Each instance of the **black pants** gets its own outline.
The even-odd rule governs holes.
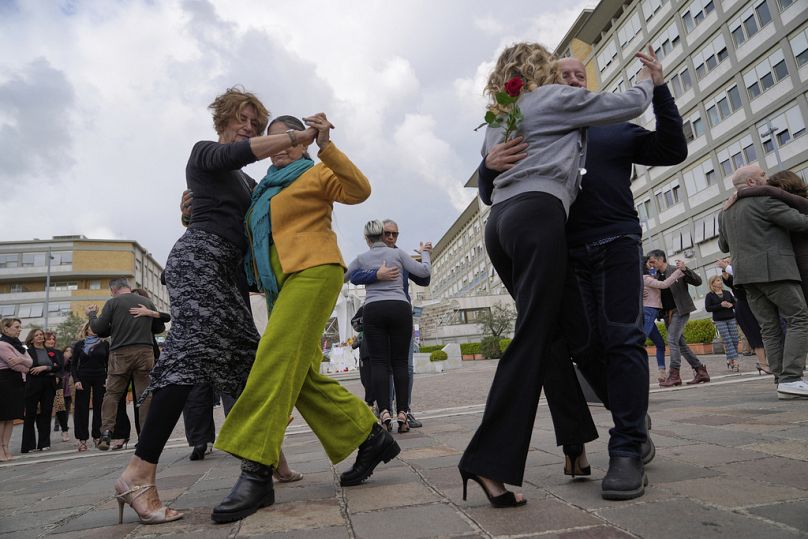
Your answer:
[[[213,386],[208,383],[201,383],[193,386],[187,398],[183,411],[183,418],[186,436],[189,446],[196,446],[215,442],[215,425],[213,415],[214,393]]]
[[[131,388],[134,402],[138,393],[137,389],[134,384],[134,380],[130,380],[130,384],[122,396],[117,406],[115,427],[111,435],[112,439],[118,439],[129,440],[131,435],[131,422],[128,415],[127,408],[128,401],[127,398]],[[139,410],[137,406],[133,406],[134,423],[136,432],[139,436],[141,430],[139,418]]]
[[[136,456],[152,464],[157,464],[160,456],[166,444],[182,413],[189,395],[195,386],[189,385],[170,385],[154,391],[145,424],[139,436],[135,452]]]
[[[359,362],[360,380],[364,390],[364,400],[368,405],[372,405],[375,401],[372,388],[372,368],[370,358],[367,349],[367,344],[363,337],[363,339],[359,346],[360,356]]]
[[[464,470],[510,484],[521,485],[545,370],[549,368],[547,350],[557,330],[566,268],[565,212],[559,199],[544,193],[526,193],[493,206],[486,225],[485,238],[487,252],[503,283],[516,301],[517,313],[514,338],[499,362],[488,397],[482,421],[464,453],[459,465]]]
[[[28,375],[26,380],[25,397],[25,414],[21,448],[21,452],[25,453],[35,449],[50,447],[50,423],[52,415],[55,392],[54,377],[46,375]],[[36,412],[39,406],[39,413]],[[37,433],[35,433],[35,424]]]
[[[582,246],[569,249],[569,270],[564,290],[563,325],[563,340],[569,345],[569,354],[564,349],[564,344],[554,343],[553,351],[561,357],[572,357],[595,392],[612,414],[614,426],[610,431],[609,452],[610,456],[640,456],[640,444],[646,440],[645,418],[648,407],[649,375],[647,355],[644,348],[645,336],[643,329],[641,251],[640,237],[624,236],[598,246]],[[562,439],[577,436],[568,428],[565,433],[558,430],[574,426],[580,417],[589,415],[588,407],[582,399],[566,398],[553,399],[548,385],[548,401],[558,436]]]
[[[412,331],[412,314],[409,302],[400,300],[384,300],[365,304],[363,317],[364,333],[371,362],[371,377],[374,396],[380,411],[389,409],[391,400],[389,384],[390,373],[392,372],[397,396],[401,396],[397,403],[397,411],[406,411],[410,408],[407,399],[409,385],[408,354]]]
[[[100,438],[101,434],[101,407],[105,391],[104,387],[106,376],[103,374],[92,376],[85,376],[80,379],[83,389],[75,391],[74,423],[74,432],[76,439],[85,441],[89,439],[91,434],[93,439]],[[93,416],[91,433],[89,428],[89,414],[90,402],[92,403]]]
[[[66,432],[69,431],[69,425],[68,420],[71,407],[73,399],[73,397],[69,396],[64,396],[65,410],[57,412],[55,414],[56,420],[55,418],[56,423],[62,432]]]

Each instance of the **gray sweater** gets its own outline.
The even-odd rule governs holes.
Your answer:
[[[561,85],[547,85],[522,95],[517,102],[524,116],[519,132],[528,144],[527,157],[519,162],[512,168],[499,174],[494,181],[492,203],[496,204],[526,192],[545,192],[558,198],[562,203],[567,214],[579,191],[586,154],[586,127],[627,121],[640,115],[650,104],[653,94],[653,83],[647,79],[623,93],[591,92],[585,89]],[[489,127],[486,131],[482,154],[486,156],[497,143],[502,142],[503,129]]]
[[[365,304],[378,301],[391,300],[409,301],[405,294],[402,280],[403,270],[412,275],[424,278],[430,276],[431,272],[430,253],[425,251],[421,252],[422,262],[416,262],[401,249],[395,249],[388,247],[382,242],[372,244],[370,250],[360,255],[350,263],[346,273],[346,278],[357,270],[378,269],[384,262],[387,267],[395,267],[399,269],[401,274],[398,279],[390,281],[378,281],[365,285],[366,291]]]
[[[103,338],[111,336],[110,350],[116,350],[123,347],[137,345],[144,345],[153,346],[153,332],[160,333],[165,330],[165,326],[162,322],[151,317],[135,317],[129,313],[129,309],[141,304],[152,310],[158,310],[149,299],[133,293],[126,293],[113,297],[107,301],[98,317],[92,312],[89,317],[89,323],[94,333]]]

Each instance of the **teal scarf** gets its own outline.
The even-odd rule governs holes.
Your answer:
[[[244,267],[248,282],[266,294],[267,305],[270,312],[279,292],[276,278],[272,270],[270,260],[270,247],[273,243],[271,231],[271,199],[283,189],[288,186],[314,165],[313,161],[304,157],[280,169],[273,165],[268,170],[267,174],[261,181],[254,190],[251,197],[251,205],[245,217],[245,224],[249,245],[249,249],[244,259]]]

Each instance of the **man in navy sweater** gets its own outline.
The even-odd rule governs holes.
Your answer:
[[[569,256],[561,334],[550,352],[557,357],[545,379],[545,390],[558,438],[566,443],[585,443],[598,435],[582,427],[592,423],[568,357],[572,357],[598,396],[612,413],[614,423],[609,442],[610,465],[602,484],[602,496],[607,499],[630,499],[643,495],[646,482],[643,460],[650,461],[654,454],[645,425],[648,405],[649,376],[642,324],[641,230],[630,185],[633,164],[670,166],[681,162],[687,157],[687,143],[682,130],[682,119],[664,79],[662,66],[649,51],[654,88],[653,105],[657,131],[650,131],[629,122],[588,128],[588,147],[581,190],[571,208],[566,228]],[[479,194],[484,203],[491,204],[494,177],[524,157],[525,146],[519,138],[496,146],[479,167]],[[586,88],[586,72],[582,63],[573,57],[558,60],[565,84]]]

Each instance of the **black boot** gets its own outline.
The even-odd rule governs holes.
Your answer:
[[[111,442],[111,431],[108,430],[103,432],[96,447],[100,450],[105,451],[109,450]]]
[[[377,423],[375,423],[368,438],[359,446],[356,460],[353,466],[339,477],[341,486],[351,486],[358,485],[371,476],[376,466],[382,461],[386,463],[396,457],[400,452],[400,448],[391,435]]]
[[[204,444],[196,445],[190,454],[189,459],[193,461],[199,460],[203,460],[207,451],[207,443]]]
[[[643,465],[648,465],[655,457],[655,446],[650,436],[650,431],[652,423],[650,415],[646,413],[646,418],[647,440],[641,444],[641,448],[640,448]]]
[[[258,509],[272,505],[275,501],[272,476],[272,467],[263,465],[249,460],[242,460],[241,474],[233,488],[226,498],[214,508],[210,518],[216,523],[226,523],[242,519],[256,512]]]
[[[602,498],[610,500],[626,500],[641,497],[644,493],[644,487],[648,483],[641,457],[629,457],[611,456],[608,471],[602,482]]]

